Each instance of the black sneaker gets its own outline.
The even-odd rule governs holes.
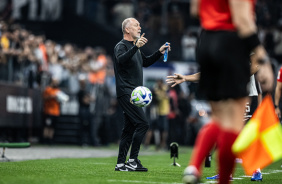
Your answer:
[[[128,168],[124,165],[120,167],[119,168],[116,164],[115,171],[133,171],[133,169],[129,168]]]
[[[139,171],[146,172],[148,171],[148,169],[142,166],[141,161],[138,159],[134,159],[134,161],[130,162],[129,159],[125,165],[125,167],[129,168],[135,171]]]

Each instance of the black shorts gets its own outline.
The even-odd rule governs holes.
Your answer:
[[[226,31],[209,31],[203,30],[201,34],[198,42],[197,51],[197,59],[199,63],[200,67],[201,74],[199,84],[199,92],[203,94],[208,100],[215,101],[223,100],[228,99],[235,99],[248,96],[249,92],[248,91],[247,85],[250,79],[250,59],[249,54],[242,41],[238,36],[236,32]]]
[[[49,115],[45,114],[44,117],[44,123],[45,127],[49,127],[54,128],[57,122],[57,118],[59,118],[57,116]]]
[[[148,123],[144,110],[140,107],[138,107],[130,103],[130,95],[124,95],[122,96],[117,98],[118,100],[119,105],[122,107],[123,111],[123,112],[129,119],[132,124],[136,125],[138,123],[144,123],[148,124]]]

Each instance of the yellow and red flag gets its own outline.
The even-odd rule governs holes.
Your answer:
[[[242,165],[245,171],[246,175],[251,175],[256,169],[261,168],[261,169],[278,160],[282,158],[282,127],[276,114],[275,115],[275,111],[271,96],[267,95],[263,100],[261,104],[257,109],[249,121],[240,133],[233,145],[232,150],[235,155],[243,160]]]

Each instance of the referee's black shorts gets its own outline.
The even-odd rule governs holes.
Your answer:
[[[118,100],[119,105],[121,106],[125,115],[134,126],[135,126],[139,123],[143,123],[148,124],[148,123],[144,110],[140,107],[138,107],[130,103],[130,95],[124,95],[122,96],[117,98]]]
[[[198,42],[197,51],[197,59],[199,63],[200,67],[201,75],[199,83],[199,92],[203,94],[208,100],[215,101],[223,100],[228,99],[235,99],[248,96],[249,92],[248,93],[247,85],[250,79],[250,59],[249,54],[242,41],[238,36],[236,32],[226,31],[209,31],[203,30],[201,34]]]

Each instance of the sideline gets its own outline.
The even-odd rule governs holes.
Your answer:
[[[6,157],[12,161],[35,160],[42,159],[65,158],[95,158],[110,157],[114,157],[118,155],[118,147],[114,148],[115,147],[90,147],[70,146],[66,146],[58,145],[50,146],[40,145],[36,145],[25,149],[10,148],[6,149],[5,153]],[[157,152],[151,151],[142,151],[141,150],[140,155],[150,155],[157,154]],[[0,150],[1,154],[3,150]]]

